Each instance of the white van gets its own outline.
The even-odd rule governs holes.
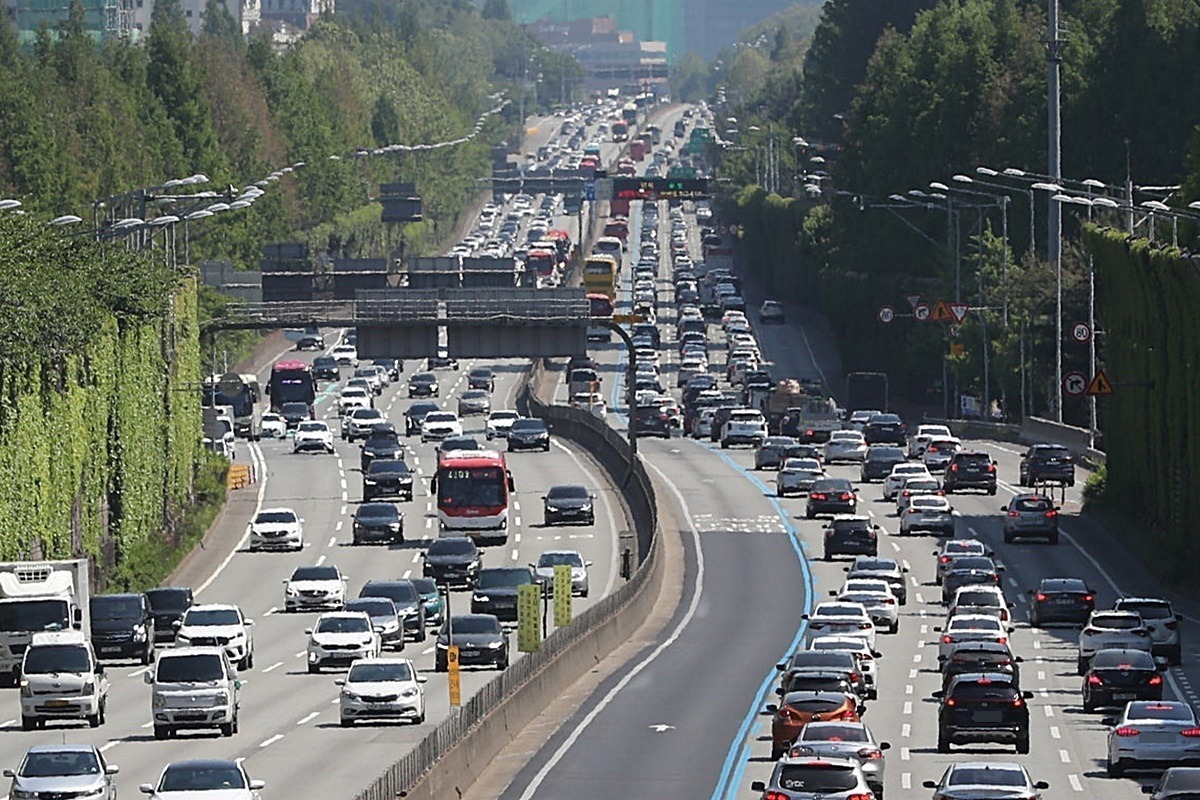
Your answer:
[[[241,682],[223,647],[200,647],[176,647],[160,653],[153,671],[145,673],[144,681],[152,686],[151,706],[154,735],[156,739],[164,739],[181,729],[218,728],[223,736],[231,736],[237,732]]]
[[[103,666],[98,663],[90,642],[80,630],[34,633],[22,660],[20,686],[22,728],[27,731],[43,726],[48,719],[86,719],[91,728],[104,724],[109,683]]]

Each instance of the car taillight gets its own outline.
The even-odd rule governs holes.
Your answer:
[[[1086,602],[1094,602],[1094,596],[1090,594],[1086,594],[1088,595],[1084,595],[1083,600]]]
[[[1188,738],[1196,738],[1200,737],[1200,728],[1189,728],[1181,731],[1181,735]]]
[[[843,721],[857,721],[857,712],[853,709],[848,709],[841,714],[840,717]]]
[[[935,446],[931,445],[927,448],[926,452],[930,453],[934,453],[938,452],[938,448]]]
[[[1001,637],[997,637],[997,642],[1001,644],[1007,644],[1007,637],[1003,636],[999,636]]]
[[[870,793],[857,793],[848,796],[845,800],[874,800],[874,795]]]
[[[885,604],[890,605],[894,605],[896,602],[895,598],[891,597],[889,597],[885,599]]]
[[[950,468],[952,472],[956,472],[959,471],[959,465],[957,464],[953,464]]]
[[[858,751],[858,757],[866,759],[881,759],[883,756],[882,751],[876,748],[863,748]]]
[[[772,791],[767,791],[763,796],[763,800],[789,800],[788,795],[784,793]]]
[[[1039,592],[1036,596],[1036,600],[1039,602],[1044,602],[1049,598],[1045,593]]]
[[[1047,518],[1056,518],[1058,515],[1058,511],[1054,509],[1046,511],[1045,516]]]
[[[1007,515],[1009,517],[1014,517],[1012,518],[1018,517],[1020,516],[1018,511],[1013,510],[1015,511],[1009,511]]]
[[[947,556],[944,555],[939,558],[939,562],[943,564],[949,563],[951,559]]]
[[[993,464],[989,464],[987,468],[987,471],[992,473],[996,472],[996,466]]]
[[[1130,737],[1139,735],[1140,733],[1139,729],[1129,726],[1122,726],[1115,729],[1115,734],[1120,737]]]
[[[1155,674],[1148,679],[1148,685],[1153,686],[1158,686],[1162,685],[1163,681],[1161,675]]]
[[[1024,700],[1022,696],[1018,696],[1012,699],[1011,704],[1014,707],[1020,707],[1024,706]]]
[[[807,431],[806,429],[806,436],[810,436],[809,437],[813,436],[814,432],[812,429],[808,429]]]
[[[948,644],[953,643],[953,637],[947,634],[942,636],[942,642]]]
[[[840,499],[843,500],[850,500],[852,495],[850,493],[846,492],[842,492],[840,495]]]
[[[1103,680],[1099,675],[1095,674],[1090,674],[1087,679],[1087,684],[1095,686],[1103,685]]]
[[[861,676],[857,673],[849,673],[849,679],[852,683],[860,680]]]
[[[818,500],[826,500],[826,493],[817,492],[810,495],[811,499]]]
[[[957,700],[954,698],[947,698],[945,701],[945,705],[949,707],[955,707],[957,704]]]

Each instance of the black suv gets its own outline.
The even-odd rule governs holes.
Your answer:
[[[1099,650],[1093,655],[1083,679],[1081,691],[1083,711],[1090,713],[1101,707],[1120,706],[1131,700],[1157,701],[1162,699],[1164,679],[1154,658],[1144,650],[1112,648]]]
[[[1074,457],[1063,445],[1047,444],[1036,444],[1029,447],[1022,457],[1019,468],[1019,485],[1035,486],[1044,482],[1052,482],[1071,487],[1075,484]]]
[[[1008,645],[997,642],[980,641],[976,642],[965,642],[955,648],[950,656],[941,662],[941,668],[943,690],[948,688],[953,678],[961,674],[974,673],[996,673],[1009,676],[1014,684],[1019,686],[1019,664],[1023,660],[1012,653]]]
[[[878,542],[879,526],[872,523],[869,516],[836,516],[825,526],[823,552],[824,560],[829,561],[836,555],[878,555]]]
[[[423,577],[430,578],[440,585],[472,587],[482,564],[482,553],[473,539],[465,536],[453,536],[434,539],[423,555]]]
[[[146,666],[153,661],[155,649],[155,632],[153,615],[148,599],[141,593],[97,595],[91,598],[90,609],[91,640],[97,658],[136,658]]]
[[[907,428],[898,415],[887,413],[880,413],[870,417],[863,429],[864,438],[868,445],[881,444],[895,444],[901,446],[905,445],[907,440]]]
[[[997,490],[997,479],[996,464],[986,452],[965,450],[959,450],[953,454],[945,470],[943,480],[943,490],[948,493],[966,488],[984,489],[989,495],[995,495]]]
[[[978,742],[1005,742],[1014,744],[1018,754],[1029,754],[1029,712],[1025,700],[1034,697],[1032,692],[1022,692],[1012,676],[1001,673],[961,673],[953,679],[945,690],[935,692],[933,696],[940,700],[938,720],[938,753],[949,753],[951,744]]]
[[[410,502],[413,498],[413,475],[407,464],[400,458],[378,458],[372,460],[364,472],[362,491],[364,502],[383,497],[395,497]]]
[[[404,446],[400,441],[394,425],[390,423],[374,425],[363,444],[361,452],[361,469],[365,473],[374,459],[402,459],[404,452]]]
[[[325,380],[336,381],[340,380],[341,374],[341,366],[336,359],[330,356],[318,356],[312,361],[312,366],[314,378],[318,380]]]
[[[153,620],[156,641],[174,641],[176,633],[176,623],[181,621],[184,615],[194,602],[193,590],[189,587],[160,587],[147,590],[145,593],[149,603]]]
[[[862,482],[869,482],[886,478],[896,464],[904,463],[907,459],[902,448],[891,445],[870,445],[861,465],[860,478]]]
[[[492,614],[502,621],[516,622],[517,618],[517,603],[518,587],[522,585],[538,584],[533,572],[529,567],[491,567],[480,570],[475,584],[471,602],[471,614]]]
[[[441,409],[437,403],[430,401],[414,402],[405,413],[405,426],[406,436],[410,436],[415,434],[419,434],[425,417],[430,411],[440,411]]]
[[[857,491],[846,478],[826,478],[815,481],[808,494],[805,514],[807,519],[813,519],[819,514],[854,514],[857,508]]]
[[[632,420],[634,429],[637,436],[654,436],[669,439],[671,434],[668,415],[658,406],[639,406],[635,410]]]

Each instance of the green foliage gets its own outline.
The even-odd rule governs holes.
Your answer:
[[[1085,510],[1095,510],[1103,508],[1107,499],[1107,465],[1102,465],[1089,474],[1082,490],[1082,494]]]
[[[7,301],[0,309],[0,346],[7,355],[0,365],[0,466],[7,478],[0,486],[0,559],[91,556],[99,585],[116,587],[145,586],[132,575],[163,575],[154,562],[136,563],[136,554],[168,540],[182,509],[190,502],[196,465],[200,457],[199,360],[194,280],[179,282],[159,261],[137,252],[64,237],[36,217],[0,216],[0,293]]]
[[[707,98],[709,93],[708,66],[701,56],[694,52],[690,51],[683,54],[670,68],[670,83],[672,95],[681,102],[694,103]]]

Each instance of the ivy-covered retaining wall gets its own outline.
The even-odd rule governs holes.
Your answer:
[[[110,590],[140,587],[163,576],[155,564],[170,547],[180,515],[191,501],[195,474],[201,458],[196,283],[141,253],[66,237],[39,221],[0,217],[0,485],[0,559],[91,557],[96,587]]]
[[[1155,536],[1184,573],[1190,573],[1199,541],[1193,526],[1200,509],[1196,478],[1200,455],[1200,295],[1200,270],[1176,248],[1163,248],[1143,239],[1129,239],[1124,232],[1090,226],[1085,232],[1086,242],[1095,259],[1098,315],[1105,333],[1104,366],[1116,393],[1098,400],[1108,466],[1103,501],[1144,525],[1138,536]]]

